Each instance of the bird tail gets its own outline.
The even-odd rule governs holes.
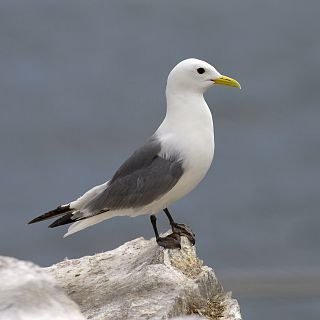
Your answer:
[[[73,234],[89,227],[95,224],[99,223],[104,220],[108,219],[112,217],[112,215],[108,216],[106,211],[106,213],[101,214],[86,218],[84,218],[74,221],[76,220],[72,220],[72,222],[74,222],[70,227],[69,225],[68,231],[64,236],[64,238]]]
[[[71,220],[72,214],[74,210],[75,209],[71,209],[69,204],[66,205],[59,206],[55,209],[47,212],[35,218],[28,222],[28,224],[32,224],[38,222],[50,219],[58,216],[62,216],[51,224],[48,226],[52,228],[61,225],[74,222],[74,220]]]

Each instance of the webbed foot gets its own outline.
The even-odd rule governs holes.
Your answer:
[[[174,223],[171,224],[172,230],[174,234],[178,234],[180,236],[186,236],[193,246],[194,244],[195,246],[195,235],[192,230],[188,225],[183,224],[179,224],[174,222]]]
[[[181,249],[181,245],[180,243],[181,239],[179,234],[177,233],[172,233],[165,237],[158,237],[156,240],[159,246],[161,246],[166,249]]]

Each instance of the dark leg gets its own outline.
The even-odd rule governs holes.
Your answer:
[[[158,245],[163,247],[166,249],[172,249],[177,248],[181,249],[180,240],[180,236],[178,233],[174,233],[174,232],[165,237],[160,237],[158,231],[156,224],[156,220],[157,220],[155,215],[151,215],[150,218],[154,231]]]
[[[164,211],[169,220],[170,224],[172,228],[173,233],[176,233],[180,235],[181,236],[186,236],[192,244],[193,246],[195,243],[195,235],[189,226],[188,226],[184,224],[179,224],[175,222],[168,209],[169,208],[166,208],[162,211]]]
[[[174,220],[169,211],[168,208],[167,208],[163,209],[163,210],[168,218],[170,223],[170,225],[171,225],[175,224]]]
[[[151,215],[150,218],[154,231],[156,238],[157,241],[160,238],[156,224],[156,221],[157,219],[155,215]]]

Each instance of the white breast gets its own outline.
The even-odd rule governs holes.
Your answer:
[[[213,123],[211,113],[203,98],[194,102],[193,109],[187,107],[181,116],[181,109],[167,115],[164,121],[157,131],[157,135],[161,142],[162,146],[161,152],[163,156],[172,154],[175,155],[179,154],[183,163],[183,175],[175,186],[168,193],[155,203],[153,204],[152,208],[154,212],[160,210],[181,198],[194,189],[205,176],[212,162],[214,154],[214,140]]]

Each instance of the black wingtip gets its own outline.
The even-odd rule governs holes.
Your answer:
[[[28,222],[27,224],[32,224],[43,220],[40,218],[43,216],[38,216],[40,217],[37,217]]]
[[[51,224],[47,227],[52,228],[75,222],[75,221],[70,218],[73,216],[73,212],[72,214],[71,212],[64,215],[64,216],[56,220]]]
[[[28,224],[31,224],[49,219],[54,217],[60,215],[64,214],[70,211],[70,205],[68,204],[69,205],[59,206],[55,209],[45,213],[35,218],[28,222]]]

